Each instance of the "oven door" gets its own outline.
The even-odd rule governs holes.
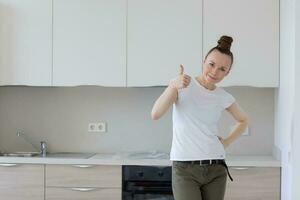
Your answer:
[[[122,200],[174,200],[172,192],[172,189],[171,182],[133,182],[127,181],[124,185],[122,197]]]
[[[128,195],[128,196],[123,197],[123,200],[174,200],[173,195],[165,194],[131,194],[133,195],[129,194]]]

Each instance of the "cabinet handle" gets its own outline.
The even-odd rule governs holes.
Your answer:
[[[19,164],[7,163],[1,163],[0,166],[7,167],[11,167],[16,166]]]
[[[94,165],[72,165],[73,167],[82,168],[90,168],[96,166]]]
[[[74,191],[87,192],[96,190],[96,188],[85,188],[79,187],[75,187],[70,189]]]
[[[249,170],[249,167],[232,167],[229,169],[238,170]]]

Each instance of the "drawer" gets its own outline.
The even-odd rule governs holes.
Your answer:
[[[12,164],[2,163],[0,166],[0,199],[3,200],[40,200],[44,199],[44,165],[18,164]]]
[[[228,178],[227,182],[227,186],[226,191],[225,200],[241,200],[239,199],[248,200],[280,200],[280,168],[276,167],[243,167],[239,168],[231,167],[229,170],[234,180],[231,182]]]
[[[50,186],[63,187],[104,187],[121,188],[122,173],[121,166],[97,165],[46,165],[46,187]]]
[[[50,187],[46,188],[46,200],[121,200],[121,188],[61,188]]]

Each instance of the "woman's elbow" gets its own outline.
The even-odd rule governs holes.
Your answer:
[[[244,118],[240,120],[240,123],[242,123],[246,125],[247,127],[249,123],[249,120],[247,116],[244,117]]]
[[[160,116],[157,112],[152,111],[151,114],[152,121],[153,120],[157,120],[161,117]]]

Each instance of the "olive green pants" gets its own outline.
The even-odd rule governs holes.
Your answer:
[[[223,200],[225,192],[226,187],[227,173],[226,169],[223,165],[219,164],[207,165],[201,165],[185,163],[178,161],[173,161],[172,168],[172,183],[173,193],[176,200]]]

